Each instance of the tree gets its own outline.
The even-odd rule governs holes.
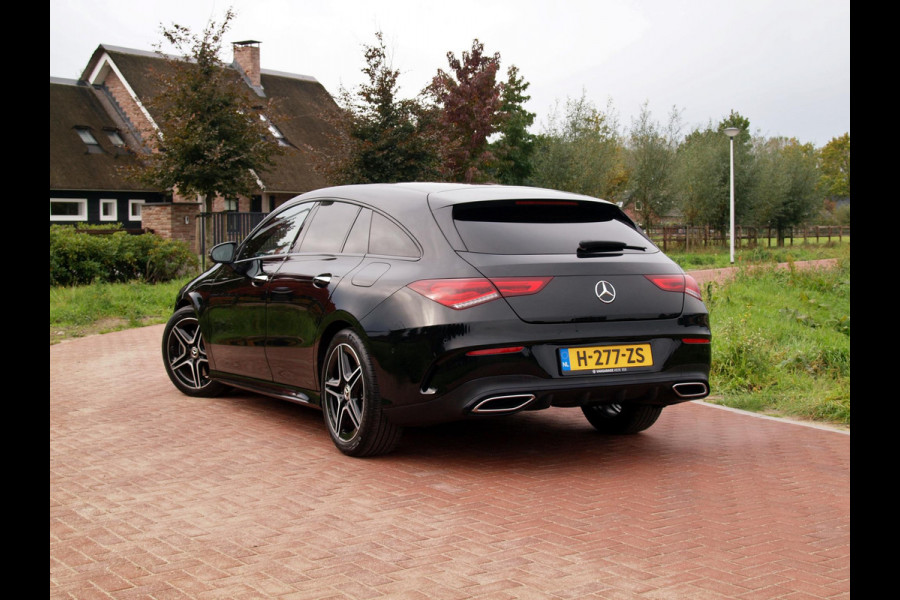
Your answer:
[[[723,225],[721,208],[723,197],[728,202],[728,190],[723,188],[723,179],[728,180],[728,141],[709,124],[705,129],[695,128],[683,141],[677,149],[672,176],[672,187],[676,203],[686,224],[690,226],[707,225],[718,221]],[[726,211],[723,218],[729,218]]]
[[[624,151],[615,115],[610,104],[605,113],[597,109],[583,94],[579,99],[567,99],[564,114],[560,116],[558,104],[551,112],[542,133],[538,136],[534,159],[533,183],[539,186],[579,193],[614,201],[618,200],[627,180],[624,159]]]
[[[192,34],[188,28],[175,24],[162,30],[163,37],[179,51],[181,57],[164,57],[167,68],[157,72],[157,83],[162,91],[147,102],[160,128],[158,144],[146,158],[139,176],[142,181],[158,189],[175,190],[182,194],[196,194],[205,200],[205,210],[210,211],[215,195],[229,198],[252,194],[258,187],[258,175],[274,164],[274,157],[284,152],[270,136],[264,110],[260,110],[259,99],[252,99],[236,73],[226,67],[219,58],[223,37],[235,15],[229,8],[221,23],[209,22],[201,35]]]
[[[832,138],[819,152],[819,164],[821,173],[820,188],[826,197],[833,199],[850,198],[850,134],[846,133],[839,137]]]
[[[369,79],[354,93],[342,89],[340,97],[342,114],[338,116],[337,129],[341,134],[337,153],[328,157],[330,161],[326,168],[329,180],[336,184],[411,181],[436,178],[438,174],[439,156],[436,142],[428,133],[436,128],[423,129],[422,125],[427,117],[421,104],[414,100],[398,98],[399,88],[398,83],[399,71],[392,68],[380,30],[376,34],[377,44],[365,46],[366,67],[361,70]]]
[[[433,100],[436,113],[435,123],[439,128],[443,154],[443,177],[449,180],[469,182],[485,181],[496,158],[488,148],[488,139],[497,129],[502,120],[502,108],[501,89],[496,79],[500,63],[500,54],[485,55],[484,45],[475,39],[470,50],[462,52],[461,60],[451,52],[447,53],[450,73],[440,69],[424,93]]]
[[[652,116],[645,101],[638,116],[632,120],[631,128],[629,132],[626,159],[628,170],[628,189],[625,203],[631,205],[640,216],[641,225],[646,229],[652,227],[653,220],[669,213],[674,204],[674,197],[671,190],[677,143],[677,138],[680,127],[678,110],[674,108],[670,115],[669,122],[664,131],[657,122],[652,120]]]
[[[489,151],[495,156],[494,180],[502,184],[521,185],[528,183],[533,170],[532,159],[536,143],[536,136],[530,133],[528,129],[534,123],[535,114],[525,110],[524,105],[531,97],[524,94],[530,84],[521,77],[517,67],[513,65],[508,68],[506,82],[501,85],[501,108],[502,118],[498,128],[501,137],[489,145]]]
[[[778,138],[757,140],[754,150],[756,164],[758,168],[758,178],[751,197],[752,216],[758,225],[774,227],[777,232],[778,245],[783,246],[786,231],[791,227],[798,225],[815,212],[816,206],[820,198],[817,194],[818,178],[816,151],[811,144],[801,144],[796,139]]]

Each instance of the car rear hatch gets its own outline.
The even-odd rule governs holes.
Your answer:
[[[439,222],[460,256],[489,279],[516,286],[519,277],[527,287],[530,278],[551,277],[538,292],[521,295],[503,294],[511,307],[523,321],[534,323],[565,323],[673,318],[681,313],[684,300],[682,270],[645,237],[616,205],[600,201],[526,199],[459,203],[435,211]],[[656,283],[646,276],[668,275]]]

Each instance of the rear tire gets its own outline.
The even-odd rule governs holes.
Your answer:
[[[381,399],[373,365],[360,336],[352,330],[347,329],[339,332],[332,341],[327,352],[321,377],[322,407],[325,422],[334,444],[344,454],[355,457],[374,456],[392,451],[399,442],[403,430],[387,420],[382,411]]]
[[[632,434],[645,430],[654,424],[661,413],[663,407],[654,405],[628,404],[611,404],[595,404],[582,407],[582,412],[593,427],[602,433],[611,434]]]

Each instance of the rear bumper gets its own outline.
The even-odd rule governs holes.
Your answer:
[[[524,323],[502,302],[493,302],[465,311],[452,311],[432,303],[423,305],[417,297],[405,298],[402,292],[395,295],[393,306],[413,307],[419,311],[375,311],[361,322],[366,334],[366,344],[372,355],[384,414],[397,425],[422,425],[557,406],[578,406],[610,402],[667,405],[705,397],[709,392],[710,343],[711,335],[705,307],[698,301],[691,313],[672,318],[540,324]],[[560,349],[621,344],[648,344],[652,347],[653,366],[621,368],[614,371],[565,373],[561,367]],[[514,349],[504,353],[469,355],[470,350]],[[424,323],[421,327],[410,327],[411,323]]]
[[[709,394],[708,370],[701,367],[694,369],[678,369],[663,373],[645,373],[638,376],[628,375],[594,378],[544,379],[532,376],[502,376],[481,378],[468,381],[446,394],[409,405],[385,407],[384,413],[393,423],[403,426],[418,426],[471,418],[512,414],[525,410],[538,410],[551,407],[577,407],[594,404],[617,403],[653,404],[665,406],[705,397]]]

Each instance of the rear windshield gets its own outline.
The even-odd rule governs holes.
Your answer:
[[[453,207],[453,218],[457,231],[470,252],[497,254],[575,254],[581,241],[621,242],[626,245],[645,248],[644,252],[653,252],[657,250],[653,244],[637,230],[617,206],[598,202],[568,201],[515,200],[458,204]],[[641,250],[624,250],[629,252]]]

